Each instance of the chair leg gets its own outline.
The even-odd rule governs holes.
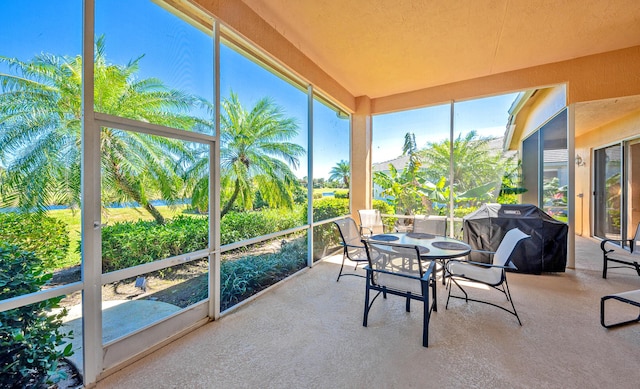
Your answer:
[[[506,297],[507,301],[509,301],[512,307],[512,311],[511,311],[504,307],[487,301],[474,299],[469,297],[467,293],[457,282],[453,277],[449,277],[450,282],[452,282],[464,293],[464,297],[450,294],[452,290],[452,286],[449,282],[449,290],[445,309],[447,309],[449,301],[451,297],[463,299],[468,303],[470,301],[481,303],[493,306],[511,314],[515,316],[520,326],[522,326],[522,324],[518,314],[515,308],[509,289],[507,280],[505,275],[503,284],[504,284],[503,288],[501,289],[495,285],[493,288],[503,293]]]
[[[369,285],[369,281],[367,278],[367,282],[365,294],[365,300],[363,322],[363,327],[367,327],[369,309],[370,309],[369,299],[370,293]],[[368,274],[367,277],[369,276]]]
[[[345,260],[346,256],[344,252],[341,266],[339,274],[337,279],[336,282],[338,282],[342,274],[345,262]]]
[[[607,278],[607,258],[606,254],[603,254],[603,273],[602,278],[605,279]]]
[[[437,281],[435,278],[430,281],[430,285],[432,290],[433,308],[433,311],[436,311],[437,313]]]
[[[513,310],[513,314],[515,315],[520,326],[522,326],[522,324],[518,314],[516,310],[512,299],[510,295],[510,291],[508,285],[508,283],[506,277],[505,278],[504,283],[507,296],[507,298],[511,304]]]
[[[451,294],[452,288],[451,282],[452,282],[461,290],[464,295],[464,299],[468,304],[468,300],[469,301],[467,292],[461,287],[453,277],[449,277],[449,281],[448,294],[447,302],[445,308],[446,309],[448,309],[448,305],[449,301],[452,296]],[[459,298],[463,298],[461,297],[453,296],[455,299],[455,297]]]
[[[411,292],[407,292],[406,302],[405,304],[405,308],[406,312],[410,312]]]
[[[608,329],[609,328],[627,325],[628,324],[640,322],[640,313],[636,319],[619,321],[614,323],[608,324],[605,323],[605,301],[610,299],[614,299],[621,302],[625,303],[629,303],[629,300],[619,299],[615,296],[609,295],[601,298],[600,309],[600,322],[603,327]],[[638,306],[632,303],[630,304]]]
[[[423,310],[423,347],[428,347],[429,324],[430,320],[430,315],[429,292],[423,290],[423,296],[424,300],[423,301],[424,305]]]

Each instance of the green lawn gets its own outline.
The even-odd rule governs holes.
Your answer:
[[[319,193],[321,195],[324,193],[335,193],[336,191],[341,192],[343,192],[347,190],[343,188],[315,188],[314,187],[313,192],[314,195]]]
[[[79,249],[81,225],[80,214],[80,210],[63,209],[65,210],[54,210],[46,212],[48,216],[61,220],[68,225],[70,242],[69,254],[66,261],[60,265],[60,269],[80,264],[80,254]],[[103,211],[102,218],[102,223],[111,225],[121,221],[154,220],[147,212],[140,208],[109,208]],[[179,205],[177,206],[160,206],[156,207],[165,218],[172,218],[182,213],[187,205]]]

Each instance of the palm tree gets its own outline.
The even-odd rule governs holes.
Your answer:
[[[236,94],[231,92],[229,97],[224,99],[221,104],[220,131],[220,145],[221,195],[224,200],[221,212],[222,217],[238,204],[245,209],[252,209],[257,188],[265,201],[272,207],[293,207],[293,190],[298,181],[290,167],[297,168],[299,164],[299,159],[305,152],[304,147],[288,141],[298,134],[298,126],[293,118],[286,117],[282,108],[275,104],[271,98],[261,98],[249,111],[243,108]],[[196,183],[188,183],[193,190],[192,204],[200,210],[208,208],[208,177],[205,173],[207,159],[201,158],[186,175]]]
[[[349,162],[345,161],[346,160],[342,160],[336,164],[329,172],[330,176],[329,175],[329,180],[337,180],[342,181],[345,188],[349,188],[350,172],[350,167]]]
[[[394,205],[396,213],[408,215],[413,214],[421,210],[423,206],[422,201],[423,194],[420,189],[429,184],[425,180],[421,168],[422,164],[419,158],[418,151],[413,133],[406,133],[402,151],[402,156],[409,156],[409,160],[400,173],[392,164],[389,164],[389,173],[375,171],[373,181],[383,189],[381,194],[389,197],[390,202]]]
[[[454,140],[453,149],[454,170],[453,174],[455,191],[462,192],[485,185],[488,181],[495,182],[498,189],[499,184],[504,172],[506,161],[502,154],[489,149],[489,143],[492,138],[478,136],[476,131],[471,131],[464,135],[460,134]],[[427,147],[419,152],[425,167],[427,179],[432,182],[437,182],[442,177],[449,177],[449,171],[450,141],[446,140],[438,143],[429,143]]]
[[[15,58],[0,57],[0,62],[7,64],[15,74],[0,74],[2,89],[0,96],[0,162],[6,169],[0,188],[4,203],[14,203],[26,210],[36,209],[43,210],[47,204],[58,203],[78,206],[80,199],[81,93],[82,58],[41,54],[26,63]],[[179,194],[180,180],[176,173],[175,158],[190,158],[182,143],[171,139],[104,127],[101,134],[101,162],[103,190],[103,200],[136,201],[161,224],[165,219],[150,202],[150,197],[160,195],[167,201],[175,200]],[[106,59],[104,36],[96,40],[95,60],[95,111],[188,130],[201,121],[182,112],[200,101],[194,97],[166,87],[160,80],[152,78],[138,80],[136,76],[142,56],[124,65],[109,64]]]

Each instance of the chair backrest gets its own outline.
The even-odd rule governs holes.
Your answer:
[[[416,278],[421,278],[424,274],[423,266],[419,252],[419,247],[414,245],[401,245],[388,242],[373,242],[362,241],[365,247],[370,267],[374,270],[380,270],[395,274],[399,274]],[[375,284],[378,277],[374,277],[372,281]]]
[[[493,257],[493,264],[503,266],[507,265],[510,259],[512,253],[519,241],[525,238],[531,237],[517,228],[513,228],[507,232],[502,240],[495,253]]]
[[[639,223],[636,229],[636,231],[630,246],[630,250],[631,254],[634,254],[640,256],[640,223]]]
[[[355,221],[349,217],[347,218],[335,221],[334,223],[338,228],[344,246],[355,246],[362,247],[361,236]]]
[[[380,234],[384,233],[383,223],[380,211],[375,209],[368,209],[364,210],[360,210],[358,211],[361,223],[361,228],[368,229],[371,234]]]
[[[366,253],[363,245],[361,241],[361,235],[354,219],[349,217],[347,218],[335,221],[334,224],[338,227],[342,240],[342,244],[344,248],[344,255],[352,261],[366,261]]]
[[[436,235],[441,236],[445,236],[447,228],[447,220],[445,216],[436,216],[430,215],[428,216],[416,216],[414,220],[413,229],[413,233],[427,233]]]

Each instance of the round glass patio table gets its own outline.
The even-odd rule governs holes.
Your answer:
[[[441,263],[443,270],[442,284],[445,285],[445,274],[446,262],[450,259],[466,256],[470,253],[471,247],[466,243],[456,239],[444,236],[440,236],[431,234],[411,233],[390,233],[388,234],[380,234],[371,236],[367,239],[371,241],[390,242],[396,244],[409,245],[413,245],[427,248],[428,250],[420,250],[420,255],[423,260],[435,260]]]

